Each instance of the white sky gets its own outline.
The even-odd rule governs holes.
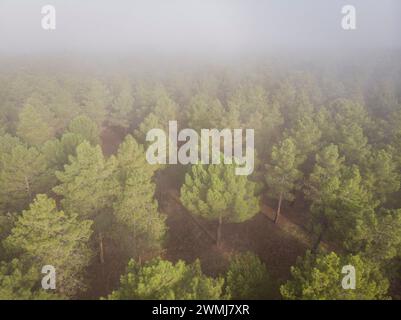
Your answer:
[[[107,52],[111,51],[122,52],[185,52],[208,53],[258,52],[266,50],[331,48],[335,50],[346,48],[364,48],[401,47],[401,1],[393,0],[129,0],[0,0],[0,53],[80,52],[85,51]],[[345,31],[341,29],[341,7],[346,4],[353,4],[357,11],[357,31]],[[57,29],[50,32],[41,29],[41,6],[47,4],[55,5],[57,12]]]

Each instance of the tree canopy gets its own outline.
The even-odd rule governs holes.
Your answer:
[[[326,254],[320,254],[314,255],[310,252],[307,252],[305,257],[298,259],[296,266],[291,268],[292,279],[281,286],[280,290],[284,299],[319,300],[365,300],[386,299],[389,284],[387,279],[381,273],[377,266],[362,259],[359,255],[349,256],[339,256],[333,252]],[[343,266],[351,265],[355,268],[356,282],[356,289],[344,290],[342,286],[342,280],[345,274],[341,273]]]
[[[256,183],[248,180],[247,176],[243,176],[235,175],[235,169],[233,165],[215,165],[193,165],[190,172],[186,174],[184,184],[181,188],[181,200],[184,206],[192,213],[209,220],[218,221],[218,225],[216,241],[220,245],[221,229],[222,222],[239,223],[245,221],[253,217],[259,210],[259,198],[255,195],[256,187]]]
[[[147,299],[186,300],[200,300],[219,299],[224,298],[223,293],[223,289],[224,279],[220,278],[215,279],[206,276],[202,273],[199,261],[195,261],[192,265],[188,265],[181,260],[174,264],[169,261],[160,259],[156,259],[148,262],[142,266],[133,260],[129,262],[126,273],[121,278],[119,288],[111,293],[108,298],[112,300]]]

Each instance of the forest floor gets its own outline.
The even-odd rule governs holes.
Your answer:
[[[182,181],[177,181],[177,177],[173,178],[177,170],[171,169],[165,169],[157,180],[158,190],[157,192],[160,210],[167,215],[168,236],[166,242],[164,256],[173,261],[180,259],[190,262],[199,259],[205,273],[214,276],[224,273],[228,265],[230,256],[238,252],[250,251],[256,253],[265,263],[272,278],[278,285],[290,277],[290,266],[294,265],[298,256],[303,256],[306,250],[312,246],[312,240],[303,226],[294,222],[292,218],[293,214],[288,215],[284,211],[276,225],[273,221],[275,211],[263,201],[261,205],[261,212],[251,219],[242,223],[227,223],[223,225],[222,234],[222,245],[218,248],[215,243],[216,223],[192,215],[181,205],[179,197],[179,186]],[[279,298],[279,292],[274,295]]]
[[[290,268],[295,262],[297,257],[303,255],[308,246],[307,237],[299,231],[299,227],[294,224],[283,216],[277,225],[270,216],[273,210],[264,205],[262,212],[253,218],[240,224],[230,223],[224,224],[222,232],[222,244],[219,249],[213,240],[203,229],[207,229],[211,234],[216,228],[216,224],[199,218],[194,218],[178,201],[178,191],[169,189],[169,197],[171,201],[167,201],[163,211],[168,215],[167,224],[169,228],[169,235],[166,245],[166,257],[172,260],[182,259],[191,262],[199,257],[204,273],[216,276],[226,270],[231,255],[237,252],[251,251],[257,254],[265,263],[273,279],[280,283],[289,277]],[[266,210],[270,211],[267,215]]]
[[[312,241],[310,235],[305,228],[303,217],[297,210],[302,210],[296,207],[284,207],[277,225],[273,222],[274,212],[265,198],[261,202],[261,212],[251,219],[242,223],[228,223],[223,225],[221,246],[217,247],[215,243],[216,223],[192,215],[181,205],[179,197],[179,189],[182,184],[185,171],[185,167],[169,166],[156,175],[156,196],[158,200],[160,211],[168,216],[166,221],[168,229],[163,256],[172,261],[183,260],[190,263],[199,258],[203,270],[207,275],[217,276],[225,272],[231,256],[238,252],[250,251],[256,253],[265,263],[272,279],[276,282],[275,288],[290,276],[290,269],[295,263],[298,256],[303,256],[306,250],[312,246]],[[96,298],[100,296],[106,296],[114,287],[118,286],[120,274],[124,272],[126,261],[120,261],[121,254],[119,249],[113,242],[105,242],[105,248],[108,258],[103,267],[98,263],[94,264],[90,271],[93,280],[90,290],[86,293],[84,298]],[[105,129],[102,134],[102,147],[104,154],[108,156],[116,153],[122,135],[110,129]],[[275,297],[279,298],[279,292],[275,292]]]

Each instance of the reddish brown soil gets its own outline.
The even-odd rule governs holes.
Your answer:
[[[101,132],[102,150],[104,154],[104,155],[109,156],[116,153],[119,145],[122,141],[124,138],[125,134],[120,130],[113,128],[109,127],[105,127]]]

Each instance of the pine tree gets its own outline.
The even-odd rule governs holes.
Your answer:
[[[377,212],[377,222],[371,230],[371,241],[366,246],[363,251],[363,254],[370,260],[385,267],[387,266],[389,261],[393,259],[401,256],[401,209],[395,210],[390,210],[382,209]]]
[[[63,133],[72,119],[78,116],[80,112],[80,107],[75,98],[73,93],[73,89],[69,88],[67,83],[63,83],[62,85],[58,85],[57,88],[53,91],[51,99],[48,106],[50,111],[53,113],[54,117],[52,124],[56,134],[59,135]]]
[[[87,141],[84,136],[78,133],[69,132],[67,131],[62,135],[60,139],[53,139],[46,142],[41,149],[48,162],[49,166],[54,172],[62,170],[65,164],[67,164],[70,156],[76,156],[76,150],[79,145],[85,141]],[[97,145],[97,139],[91,139],[93,146]]]
[[[100,127],[101,127],[106,117],[107,113],[107,109],[110,103],[109,92],[108,88],[101,82],[97,80],[93,80],[89,83],[82,102],[82,112],[86,115]]]
[[[226,280],[227,290],[231,298],[235,300],[251,299],[267,299],[272,297],[272,282],[267,271],[265,264],[254,254],[250,252],[240,254],[236,254],[231,260],[226,276]]]
[[[400,189],[400,175],[397,164],[394,159],[391,153],[385,150],[379,150],[372,153],[371,157],[367,161],[365,170],[366,184],[369,189],[381,203],[385,203],[389,195],[390,195],[396,192]]]
[[[54,130],[51,126],[51,122],[46,122],[49,120],[41,114],[39,109],[27,103],[20,112],[19,117],[19,121],[17,127],[17,135],[23,140],[30,145],[40,145],[49,140],[54,136]]]
[[[370,120],[364,107],[360,104],[350,100],[344,99],[336,99],[329,104],[327,111],[327,117],[325,127],[320,129],[325,132],[325,140],[334,143],[338,146],[340,154],[345,157],[345,162],[349,165],[355,164],[360,165],[365,159],[368,156],[370,147],[367,143],[368,141],[365,135],[366,128],[370,125]],[[325,130],[325,128],[329,128],[329,130]]]
[[[115,159],[113,156],[109,161],[104,158],[100,146],[91,146],[86,140],[77,147],[76,156],[70,156],[68,164],[64,166],[64,171],[57,171],[56,175],[61,184],[53,188],[54,193],[64,197],[61,202],[64,209],[68,212],[78,212],[82,218],[93,218],[104,208],[110,205],[110,199],[113,199],[114,195],[115,182],[112,177],[115,167]]]
[[[0,135],[0,170],[2,170],[2,165],[5,160],[7,157],[7,155],[11,153],[14,147],[15,147],[22,144],[21,143],[20,139],[9,134],[2,134],[4,135]]]
[[[112,102],[108,119],[108,123],[112,126],[117,126],[121,127],[125,129],[129,128],[130,124],[130,119],[132,115],[133,110],[134,100],[131,87],[128,82],[121,83],[121,87],[116,97]]]
[[[308,251],[304,257],[297,260],[297,264],[291,268],[292,279],[287,282],[279,288],[284,299],[297,300],[359,300],[388,299],[387,292],[389,286],[389,282],[381,273],[377,265],[363,259],[359,255],[339,256],[333,252],[326,254],[321,254],[313,255]],[[355,276],[356,288],[352,290],[346,290],[342,288],[342,279],[346,276],[342,272],[342,267],[350,265],[355,268]]]
[[[135,120],[136,120],[135,125],[138,125],[143,122],[146,117],[151,113],[155,113],[155,110],[159,104],[160,111],[163,111],[163,104],[169,106],[174,104],[171,99],[169,94],[163,85],[157,84],[141,84],[136,87],[134,96]],[[174,118],[169,118],[169,120],[176,119]],[[167,108],[170,109],[170,107]]]
[[[52,293],[50,293],[40,287],[40,280],[41,278],[40,269],[34,266],[28,266],[28,264],[14,258],[11,262],[0,261],[0,300],[40,300],[61,299],[62,296]]]
[[[338,189],[340,182],[340,177],[344,159],[339,156],[338,148],[334,145],[329,145],[321,150],[321,152],[316,155],[316,163],[314,169],[309,178],[308,189],[306,194],[313,202],[322,203],[326,198],[330,198],[330,195],[335,195],[334,191]]]
[[[299,157],[299,162],[301,163],[307,159],[310,154],[316,151],[319,147],[320,140],[322,135],[321,131],[311,115],[307,114],[303,114],[297,121],[294,127],[290,131],[288,136],[294,141],[295,146],[300,154]]]
[[[265,177],[267,185],[269,189],[269,195],[278,200],[278,206],[274,221],[276,224],[279,218],[282,200],[293,201],[295,197],[293,193],[298,187],[297,183],[298,183],[302,176],[302,172],[297,169],[298,163],[297,157],[298,153],[294,143],[291,139],[287,138],[278,146],[274,146],[271,157],[271,163],[265,167],[267,171]]]
[[[165,216],[158,213],[158,205],[154,198],[155,189],[155,185],[152,181],[154,170],[153,166],[149,165],[146,160],[145,155],[144,148],[136,142],[132,136],[128,135],[120,146],[117,155],[117,161],[118,165],[117,169],[118,181],[120,185],[120,190],[113,206],[117,225],[116,227],[118,238],[126,244],[124,247],[129,249],[131,257],[139,257],[145,253],[160,250],[160,246],[166,231],[165,220]]]
[[[292,102],[291,110],[286,116],[288,119],[287,123],[290,128],[296,127],[298,122],[305,119],[305,115],[307,117],[314,115],[315,107],[312,102],[311,99],[306,91],[301,89],[297,91]]]
[[[201,129],[210,128],[221,128],[223,120],[225,116],[225,111],[223,106],[218,99],[214,99],[205,94],[200,93],[191,98],[188,114],[188,121],[189,127],[200,132]]]
[[[255,136],[259,138],[255,142],[256,149],[259,150],[259,156],[265,160],[271,151],[270,147],[274,142],[277,134],[278,128],[283,122],[282,116],[280,112],[278,103],[269,100],[266,92],[263,87],[255,85],[246,85],[238,88],[231,97],[227,100],[227,112],[223,122],[222,127],[233,128],[253,128],[255,131]]]
[[[311,209],[311,220],[312,226],[318,237],[315,250],[323,236],[342,245],[345,250],[352,253],[357,253],[363,251],[373,240],[374,231],[378,223],[375,211],[379,203],[375,200],[370,191],[366,187],[366,183],[356,166],[348,167],[343,166],[334,148],[328,147],[321,152],[326,155],[324,160],[318,156],[317,163],[309,179],[306,194],[312,202]],[[327,151],[331,149],[331,155]]]
[[[107,160],[103,156],[100,146],[91,146],[86,140],[77,147],[76,156],[70,156],[70,163],[64,166],[64,171],[57,171],[56,175],[61,184],[53,188],[54,192],[64,198],[60,201],[64,209],[68,212],[77,212],[81,219],[90,219],[94,220],[94,225],[98,238],[100,262],[104,263],[104,248],[103,243],[105,231],[109,229],[113,219],[112,210],[112,204],[118,190],[118,185],[114,175],[116,164],[114,156]]]
[[[198,260],[189,266],[180,260],[175,265],[169,261],[158,258],[147,262],[143,266],[131,259],[128,264],[127,271],[121,278],[120,283],[120,287],[109,295],[107,299],[114,300],[145,299],[158,300],[200,300],[219,299],[224,298],[223,292],[224,279],[220,278],[215,279],[208,277],[203,274]]]
[[[256,183],[249,181],[247,176],[243,176],[235,175],[235,169],[233,165],[193,165],[190,173],[186,173],[184,185],[181,188],[181,201],[186,208],[192,213],[200,216],[209,220],[218,221],[216,242],[219,247],[220,243],[221,235],[221,230],[223,222],[238,223],[245,221],[251,218],[259,212],[259,200],[255,195]]]
[[[335,195],[335,200],[330,203],[327,203],[320,218],[324,220],[326,224],[326,231],[329,238],[340,243],[348,252],[355,253],[361,252],[372,239],[372,231],[377,222],[376,219],[375,209],[378,203],[372,199],[372,194],[364,187],[362,178],[359,171],[356,167],[344,169],[341,178],[341,185]]]
[[[81,140],[87,140],[91,145],[95,145],[100,144],[100,134],[99,129],[96,123],[89,118],[89,117],[85,115],[81,115],[74,118],[70,123],[68,127],[68,131],[67,132],[75,134],[80,136]]]
[[[32,201],[36,193],[46,192],[49,185],[51,185],[53,180],[52,175],[48,169],[48,164],[45,156],[34,147],[27,147],[21,144],[18,144],[10,148],[10,152],[1,155],[0,174],[0,208],[11,211],[17,211],[26,207]]]
[[[66,214],[62,211],[57,210],[55,201],[40,193],[35,199],[28,210],[24,210],[18,218],[10,235],[5,241],[5,246],[29,260],[40,269],[45,265],[52,265],[56,268],[57,280],[57,289],[60,294],[70,296],[76,293],[82,286],[82,271],[88,264],[91,256],[91,252],[88,246],[88,241],[92,232],[91,228],[92,222],[89,220],[77,220],[77,214],[73,213]]]
[[[151,111],[144,119],[140,124],[138,129],[134,131],[134,135],[140,143],[144,143],[148,131],[154,128],[158,128],[163,130],[168,131],[168,127],[169,121],[175,120],[179,121],[178,106],[166,93],[157,98],[154,105],[152,105]]]
[[[355,164],[359,165],[364,162],[370,151],[370,146],[367,144],[368,140],[364,135],[363,128],[354,123],[348,125],[344,124],[338,125],[337,134],[339,135],[335,139],[338,145],[340,153],[345,156],[346,164]]]
[[[305,190],[304,190],[306,198],[312,202],[311,209],[312,228],[315,234],[317,234],[317,240],[313,249],[316,250],[322,238],[328,227],[328,223],[325,218],[325,210],[336,200],[336,196],[341,184],[341,171],[343,167],[344,158],[340,158],[337,146],[331,144],[323,149],[316,156],[316,163],[313,170],[308,179]]]
[[[6,258],[7,254],[3,248],[3,244],[2,242],[10,233],[13,226],[14,225],[17,214],[15,213],[4,212],[0,211],[0,261]]]

